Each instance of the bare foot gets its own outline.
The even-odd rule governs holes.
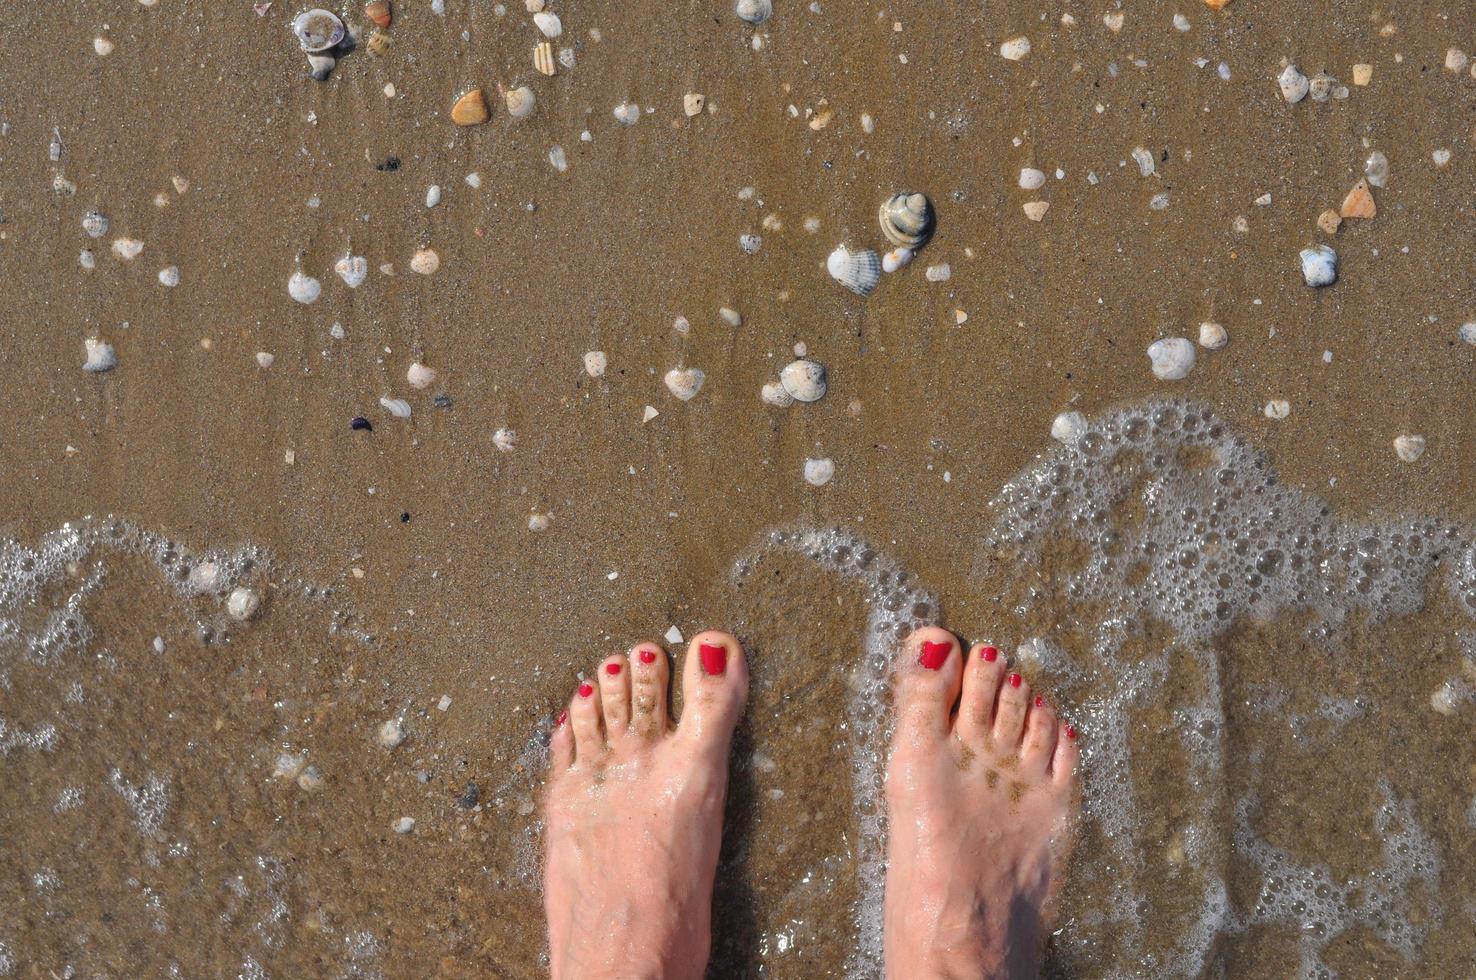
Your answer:
[[[746,700],[749,678],[741,647],[730,634],[707,630],[691,640],[683,670],[684,711],[679,727],[667,715],[668,662],[660,647],[646,643],[605,659],[575,694],[551,735],[551,776],[544,804],[546,821],[545,899],[553,980],[613,978],[701,978],[710,952],[712,891],[721,838],[731,736]]]
[[[954,636],[941,628],[918,629],[906,642],[896,684],[897,727],[887,777],[889,828],[884,937],[887,976],[896,980],[1039,976],[1049,903],[1063,871],[1071,821],[1076,807],[1076,769],[1080,753],[1074,729],[1060,722],[1044,698],[1034,697],[1019,674],[1007,674],[1005,661],[993,647],[977,646],[964,657]]]

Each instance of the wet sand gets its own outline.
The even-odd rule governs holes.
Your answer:
[[[867,616],[864,595],[798,558],[772,556],[740,587],[731,565],[773,526],[847,526],[920,576],[954,629],[1010,647],[1033,635],[1083,649],[1071,630],[1092,617],[1056,588],[1073,567],[1069,546],[1028,567],[983,560],[995,493],[1050,446],[1051,419],[1171,395],[1207,405],[1267,456],[1285,485],[1309,491],[1350,522],[1416,514],[1471,521],[1470,348],[1456,334],[1476,310],[1469,274],[1473,77],[1443,68],[1449,46],[1476,46],[1476,14],[1457,3],[1403,7],[1239,0],[1225,8],[1130,9],[1114,34],[1094,8],[780,6],[757,30],[724,4],[556,4],[576,65],[548,79],[533,71],[530,15],[478,0],[398,3],[386,55],[348,54],[327,83],[313,82],[287,23],[297,8],[166,1],[17,6],[0,32],[0,279],[8,285],[0,332],[8,416],[0,424],[0,531],[29,547],[66,522],[111,513],[197,553],[249,542],[271,558],[247,576],[267,601],[253,624],[229,623],[216,596],[181,598],[149,559],[109,553],[105,583],[80,601],[93,634],[47,660],[25,645],[91,567],[63,575],[0,642],[0,715],[11,734],[55,726],[54,749],[9,745],[0,759],[2,963],[21,976],[252,976],[353,975],[537,976],[543,938],[527,840],[538,731],[600,655],[639,639],[733,623],[752,649],[756,695],[739,745],[715,975],[840,976],[854,942],[855,844],[846,708]],[[1437,883],[1401,892],[1399,915],[1429,923],[1409,960],[1361,923],[1332,938],[1319,955],[1343,976],[1469,974],[1472,960],[1472,704],[1447,717],[1429,708],[1430,691],[1459,670],[1468,618],[1435,590],[1420,614],[1341,627],[1315,643],[1297,617],[1241,623],[1217,641],[1225,715],[1225,841],[1234,838],[1233,801],[1254,789],[1256,835],[1350,881],[1383,866],[1375,820],[1382,784],[1411,805],[1442,858]],[[1170,741],[1176,690],[1134,725],[1147,939],[1141,957],[1173,950],[1183,887],[1170,855],[1191,769]],[[924,190],[938,209],[938,234],[910,266],[858,298],[827,277],[824,258],[840,242],[881,248],[876,206],[898,189]],[[1112,897],[1080,882],[1069,888],[1058,968],[1070,977],[1178,973],[1120,950],[1089,921]],[[1295,929],[1267,925],[1220,937],[1208,973],[1290,975],[1299,959]],[[1194,336],[1202,320],[1223,322],[1231,338],[1178,383],[1155,380],[1143,351],[1159,336]],[[501,84],[536,90],[534,114],[459,130],[447,116],[460,91]],[[1392,163],[1376,217],[1323,235],[1314,222],[1358,180],[1371,148]],[[825,400],[776,410],[758,399],[799,342],[830,371]],[[1286,105],[1273,82],[1285,57],[1352,87],[1348,99]],[[1320,291],[1302,284],[1296,251],[1316,240],[1338,249],[1340,282]],[[1236,907],[1253,907],[1263,874],[1227,846],[1218,855]],[[270,774],[280,751],[305,751],[325,782],[313,793]],[[698,397],[679,403],[661,382],[678,365],[707,373]],[[1316,715],[1321,698],[1360,695],[1368,708],[1346,725]],[[119,365],[101,376],[82,371],[85,338],[111,342]],[[369,259],[368,281],[350,291],[331,269],[346,251]],[[324,286],[316,304],[293,303],[285,286],[298,265]],[[171,801],[157,826],[138,816],[154,772]],[[1423,433],[1429,451],[1410,465],[1390,445],[1400,433]],[[408,742],[386,753],[373,733],[403,713]],[[1034,48],[1022,63],[1000,58],[998,44],[1024,32]],[[412,274],[410,256],[429,245],[442,259],[435,276]],[[827,486],[805,484],[805,459],[835,460]],[[424,392],[404,382],[415,359],[440,375]],[[627,128],[610,111],[626,99],[653,110]],[[107,252],[122,234],[146,243],[130,264]],[[94,241],[80,223],[96,207],[112,229]],[[1039,192],[1015,186],[1025,165],[1048,173]],[[587,350],[607,352],[604,378],[583,372]],[[408,421],[380,409],[382,395],[410,401]],[[1141,178],[1130,152],[1143,145],[1158,173]],[[686,117],[685,92],[703,92],[709,111]],[[86,787],[80,806],[56,812],[67,787]],[[1164,627],[1143,623],[1147,646],[1171,644]],[[1375,66],[1369,86],[1352,86],[1352,64]],[[1039,224],[1021,212],[1031,199],[1052,204]],[[518,432],[511,453],[492,444],[500,427]],[[1262,415],[1271,398],[1291,403],[1285,420]],[[1077,862],[1107,854],[1088,834]]]

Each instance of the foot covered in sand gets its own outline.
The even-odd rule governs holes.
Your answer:
[[[702,978],[710,951],[712,892],[721,839],[731,737],[747,697],[749,677],[742,649],[732,635],[708,630],[691,640],[682,669],[683,711],[679,725],[668,714],[669,659],[660,647],[646,642],[623,654],[607,657],[578,689],[552,732],[550,778],[545,803],[546,830],[545,895],[552,980],[614,978]]]

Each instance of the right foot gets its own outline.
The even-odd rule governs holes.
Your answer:
[[[897,725],[886,783],[889,829],[884,924],[886,975],[894,980],[1038,976],[1050,902],[1062,874],[1076,800],[1077,737],[1072,726],[1064,724],[992,647],[978,646],[963,654],[955,637],[939,627],[918,629],[905,643],[895,691]]]

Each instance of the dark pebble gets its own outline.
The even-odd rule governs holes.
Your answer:
[[[480,790],[476,783],[472,782],[468,782],[467,786],[457,801],[458,806],[464,809],[472,809],[477,805],[480,799]]]
[[[366,417],[356,416],[350,422],[351,429],[356,431],[361,430],[365,430],[372,431],[372,425]]]
[[[401,168],[402,162],[400,158],[396,156],[390,156],[382,163],[376,164],[375,169],[381,172],[393,172],[397,171]]]
[[[451,407],[453,403],[451,397],[445,394],[436,394],[433,399],[433,403],[436,407],[444,409]]]

